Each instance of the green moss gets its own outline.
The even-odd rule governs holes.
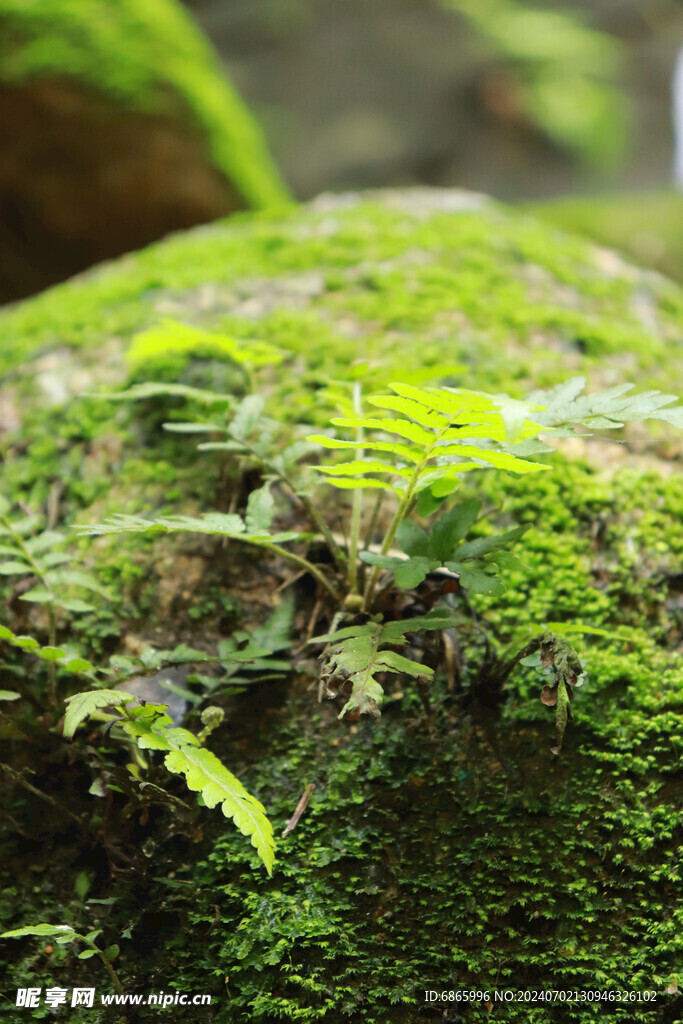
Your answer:
[[[142,493],[133,462],[144,448],[146,458],[178,467],[178,480],[165,482],[212,507],[220,457],[214,454],[195,460],[193,442],[164,435],[161,424],[187,407],[178,401],[157,401],[126,408],[70,396],[69,392],[109,390],[151,377],[230,391],[243,388],[242,373],[216,359],[171,352],[165,364],[131,366],[122,357],[136,332],[168,316],[170,300],[176,318],[244,339],[262,338],[285,353],[285,365],[262,374],[271,414],[284,420],[326,423],[334,408],[324,392],[330,381],[359,377],[368,392],[398,377],[450,380],[491,391],[523,392],[583,372],[593,387],[627,378],[667,390],[681,375],[683,356],[678,340],[683,319],[683,298],[673,283],[648,278],[614,260],[607,264],[585,243],[490,203],[479,211],[443,212],[436,203],[425,211],[416,198],[414,211],[378,204],[233,217],[230,222],[176,236],[0,314],[0,367],[22,419],[22,435],[36,438],[28,450],[19,435],[6,441],[4,476],[10,495],[39,504],[57,480],[64,486],[63,511],[72,515],[96,502],[99,510],[138,511]],[[45,403],[44,378],[53,374],[68,397]],[[144,508],[153,511],[165,483],[158,478],[157,488],[145,481]],[[43,370],[42,357],[57,360],[57,369]],[[456,376],[444,364],[464,366]]]
[[[259,336],[292,353],[291,374],[280,374],[282,391],[303,372],[303,409],[319,402],[312,394],[320,382],[345,376],[353,360],[367,360],[366,386],[379,387],[407,365],[426,367],[448,361],[465,363],[467,383],[492,390],[544,385],[577,370],[595,376],[600,360],[615,355],[620,376],[637,374],[645,383],[661,386],[680,374],[682,352],[676,344],[683,307],[680,291],[664,281],[647,281],[626,267],[602,266],[599,255],[583,242],[491,205],[476,213],[418,215],[376,205],[357,205],[328,212],[296,211],[278,216],[239,216],[228,223],[177,236],[78,281],[64,284],[0,317],[1,368],[8,369],[31,354],[61,344],[89,349],[95,336],[130,339],[133,333],[168,314],[168,288],[180,319],[247,337]]]
[[[65,78],[97,92],[132,111],[177,114],[179,103],[184,115],[189,114],[203,132],[215,164],[233,182],[249,206],[258,207],[284,203],[288,197],[255,122],[224,75],[217,58],[192,19],[175,0],[84,0],[1,0],[0,9],[3,43],[0,58],[0,78],[9,83],[38,78]]]
[[[647,618],[633,626],[635,612],[620,591],[633,566],[622,528],[636,510],[647,507],[652,531],[681,545],[681,483],[631,473],[612,484],[584,468],[563,466],[543,488],[512,499],[510,519],[536,518],[539,526],[526,543],[527,581],[511,581],[522,597],[507,596],[485,612],[501,640],[529,638],[542,618],[578,619],[626,634],[626,641],[585,640],[580,645],[589,669],[589,680],[578,692],[562,759],[551,757],[552,715],[539,701],[540,680],[525,669],[512,678],[501,714],[474,708],[438,680],[433,693],[434,719],[421,718],[415,693],[395,694],[379,723],[349,727],[311,704],[309,694],[253,720],[258,704],[242,708],[252,750],[268,751],[247,769],[249,781],[280,826],[289,817],[306,782],[316,784],[311,804],[295,831],[282,843],[275,878],[261,877],[237,836],[218,835],[208,856],[190,871],[199,888],[186,930],[169,947],[176,971],[188,988],[213,975],[220,1023],[248,1013],[252,1021],[414,1021],[426,989],[603,989],[661,991],[680,963],[682,917],[675,894],[681,884],[677,846],[683,815],[670,801],[682,758],[676,724],[683,705],[683,661],[659,645],[668,631],[661,581],[647,574],[647,547],[639,539],[637,581]],[[596,553],[591,522],[596,508],[614,527],[604,538],[604,556],[614,562],[608,595],[590,565]],[[534,1020],[593,1020],[603,1015],[597,1003],[558,1018],[556,1009],[535,1008]],[[506,1021],[528,1021],[528,1005],[506,1005]],[[464,1020],[488,1021],[488,1009],[468,1006]],[[643,1004],[629,1007],[628,1020],[651,1020]],[[238,725],[233,754],[245,744]],[[476,656],[467,673],[476,676]]]

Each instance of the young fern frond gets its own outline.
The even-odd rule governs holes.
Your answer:
[[[362,552],[360,556],[364,562],[393,572],[396,585],[404,589],[412,589],[419,585],[431,571],[443,568],[458,576],[460,585],[474,593],[497,595],[504,593],[505,585],[495,577],[499,568],[520,568],[522,563],[507,550],[527,531],[528,527],[517,527],[502,534],[479,538],[466,543],[461,543],[480,513],[481,503],[474,498],[458,503],[439,518],[428,533],[409,520],[404,520],[397,530],[396,541],[406,557]]]
[[[380,555],[386,556],[415,498],[428,489],[439,500],[452,493],[457,487],[463,472],[488,466],[519,473],[543,471],[547,466],[526,460],[504,450],[503,443],[536,436],[541,427],[527,417],[541,407],[515,401],[505,396],[490,396],[461,389],[423,388],[398,383],[390,385],[393,396],[371,396],[367,401],[378,407],[400,413],[403,418],[378,419],[361,417],[345,417],[332,420],[335,425],[362,430],[378,430],[401,439],[388,441],[370,439],[342,440],[314,434],[308,439],[330,449],[383,452],[394,457],[390,464],[375,459],[357,458],[332,468],[317,467],[331,485],[346,488],[373,488],[392,491],[399,499],[398,507],[385,536]],[[376,563],[367,584],[364,597],[364,609],[370,610],[380,569]],[[487,446],[470,442],[479,439],[487,440]]]
[[[389,385],[395,396],[369,396],[368,402],[377,407],[400,413],[403,418],[342,417],[333,419],[332,424],[349,428],[377,431],[396,437],[388,441],[373,439],[347,440],[312,434],[308,439],[330,449],[359,449],[390,454],[395,458],[390,465],[374,458],[355,460],[330,468],[317,467],[332,485],[352,488],[359,486],[382,486],[401,496],[416,494],[440,480],[447,483],[443,493],[450,493],[457,485],[460,473],[487,465],[513,472],[525,473],[543,470],[545,466],[527,461],[502,450],[502,443],[536,436],[541,426],[526,417],[541,407],[515,402],[505,397],[488,396],[461,389],[421,388],[398,383]],[[397,478],[390,483],[376,480],[375,474]],[[476,439],[486,439],[490,445],[471,444]]]
[[[283,547],[285,543],[311,539],[311,534],[293,531],[268,532],[274,516],[274,502],[267,486],[254,491],[250,494],[244,519],[237,514],[207,513],[200,516],[166,516],[152,520],[126,515],[114,515],[97,524],[75,526],[81,536],[149,532],[181,532],[200,533],[229,538],[276,553],[312,574],[336,601],[339,596],[336,589],[327,577],[313,564],[306,559]]]
[[[328,645],[322,657],[327,677],[343,674],[351,683],[351,693],[339,716],[340,718],[352,711],[379,717],[379,706],[383,697],[383,688],[376,678],[377,673],[403,674],[416,678],[431,679],[434,670],[385,648],[390,645],[402,645],[407,633],[425,630],[441,630],[456,626],[456,620],[436,609],[426,615],[400,621],[381,623],[379,615],[363,625],[351,626],[313,638],[310,643],[324,643]]]
[[[77,693],[67,699],[68,708],[64,724],[64,735],[71,738],[80,724],[99,709],[111,707],[117,712],[113,720],[140,749],[153,749],[165,752],[164,764],[170,772],[183,775],[189,790],[200,792],[207,806],[212,808],[220,804],[223,815],[231,819],[243,834],[250,839],[269,874],[272,874],[275,847],[273,829],[260,802],[250,795],[239,781],[210,750],[202,747],[198,738],[188,730],[175,726],[166,712],[168,706],[148,704],[130,707],[137,699],[134,695],[120,690],[101,690]]]
[[[515,473],[533,473],[549,468],[526,457],[551,452],[538,438],[539,434],[566,436],[576,432],[577,426],[614,429],[628,420],[652,418],[683,427],[683,406],[670,407],[678,398],[653,391],[627,396],[633,385],[621,385],[593,395],[580,396],[586,380],[578,377],[546,393],[537,392],[525,403],[503,395],[491,395],[458,388],[419,387],[398,383],[389,385],[392,395],[375,395],[367,399],[371,405],[397,415],[381,418],[350,416],[332,419],[333,424],[359,432],[355,440],[311,434],[308,439],[329,449],[354,451],[356,457],[331,467],[315,467],[333,487],[347,489],[370,488],[395,494],[399,504],[384,538],[380,554],[362,559],[374,564],[364,595],[364,609],[370,611],[381,566],[388,568],[387,557],[399,529],[416,499],[421,513],[430,514],[458,487],[463,473],[488,467]],[[471,583],[476,582],[471,568],[455,569],[464,581],[469,572]],[[380,435],[368,438],[363,432],[370,431]],[[377,458],[376,452],[387,456],[387,462]],[[407,580],[406,568],[400,574]]]
[[[93,605],[72,593],[74,589],[94,593],[108,600],[112,597],[89,573],[69,568],[71,555],[64,551],[65,535],[49,528],[36,533],[43,524],[43,516],[30,514],[17,520],[11,519],[9,503],[0,497],[0,575],[33,577],[35,583],[18,596],[20,600],[44,605],[47,613],[49,646],[55,648],[57,629],[56,608],[75,613],[93,611]],[[56,674],[54,661],[48,665],[48,685],[50,698],[54,702],[56,698]]]

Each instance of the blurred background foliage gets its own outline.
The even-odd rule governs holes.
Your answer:
[[[536,7],[532,8],[514,0],[441,0],[443,5],[461,14],[480,35],[507,73],[507,78],[490,87],[490,101],[505,105],[518,116],[525,114],[538,129],[577,159],[597,167],[613,167],[625,152],[630,120],[629,103],[617,85],[626,49],[618,40],[579,21],[574,14]]]
[[[682,201],[672,187],[671,79],[677,53],[683,45],[683,6],[675,0],[337,0],[31,0],[0,1],[0,301],[28,294],[102,259],[140,246],[172,230],[211,220],[243,208],[268,206],[285,200],[289,191],[303,201],[322,191],[410,185],[461,187],[487,192],[509,202],[531,201],[534,213],[628,251],[635,260],[681,276]]]
[[[683,44],[683,9],[677,0],[366,0],[188,0],[188,5],[218,49],[236,83],[261,120],[279,164],[296,195],[305,198],[325,189],[417,183],[477,188],[505,199],[553,195],[594,187],[661,187],[670,181],[672,158],[670,83],[676,52]]]

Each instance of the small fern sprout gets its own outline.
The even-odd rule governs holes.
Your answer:
[[[391,645],[404,644],[407,633],[428,630],[442,630],[456,626],[456,619],[440,610],[436,609],[426,615],[388,623],[381,623],[381,616],[375,616],[368,623],[346,627],[314,638],[311,643],[323,643],[327,645],[323,658],[324,666],[324,677],[328,682],[328,696],[337,696],[338,689],[329,687],[331,681],[336,683],[343,677],[347,699],[339,715],[340,718],[350,713],[363,714],[379,717],[379,706],[383,697],[383,687],[376,677],[380,673],[392,673],[430,680],[434,673],[430,667],[422,665],[388,649]]]
[[[204,727],[198,735],[199,741],[203,743],[206,738],[217,728],[221,725],[224,719],[224,713],[223,709],[217,706],[209,706],[202,711],[200,718]]]
[[[423,388],[397,383],[390,386],[394,396],[371,396],[368,400],[373,406],[400,414],[397,418],[373,418],[358,416],[332,419],[333,424],[357,430],[368,430],[387,436],[387,440],[364,437],[348,440],[313,434],[308,439],[332,450],[355,450],[356,455],[352,460],[331,466],[318,467],[327,482],[338,488],[358,490],[371,488],[393,493],[399,502],[384,537],[380,554],[387,557],[401,525],[421,493],[429,491],[438,504],[456,490],[464,472],[489,467],[519,473],[530,473],[545,470],[546,466],[520,457],[506,449],[506,445],[536,436],[542,427],[529,417],[542,407],[499,396],[490,396],[460,389]],[[371,610],[380,569],[376,564],[365,587],[364,609]],[[365,456],[366,451],[380,454],[383,458]]]
[[[267,871],[272,874],[275,846],[273,828],[262,805],[222,763],[216,755],[201,745],[201,741],[219,722],[215,713],[218,709],[212,709],[202,735],[198,737],[186,729],[175,726],[167,711],[167,705],[145,703],[138,705],[136,696],[123,690],[99,689],[74,694],[66,700],[68,706],[64,722],[64,736],[70,738],[85,719],[111,709],[106,716],[107,721],[121,730],[125,738],[135,743],[140,750],[160,750],[164,755],[164,765],[172,774],[183,775],[188,789],[200,793],[207,808],[220,807],[224,816],[231,819],[243,834],[250,839]]]
[[[36,936],[42,939],[51,938],[59,945],[64,945],[74,942],[82,943],[87,948],[78,954],[78,959],[85,960],[97,956],[104,966],[117,994],[123,996],[124,990],[120,980],[113,966],[113,961],[118,957],[120,950],[118,944],[113,943],[103,949],[98,945],[97,940],[102,933],[101,929],[94,930],[84,935],[80,934],[71,926],[66,924],[54,925],[44,922],[12,930],[0,934],[0,938],[22,938],[28,936]]]
[[[72,555],[64,550],[66,539],[64,533],[51,529],[42,529],[43,520],[40,515],[31,514],[16,518],[11,517],[9,503],[0,496],[0,575],[27,579],[29,586],[23,586],[18,596],[20,600],[44,605],[47,614],[49,645],[54,648],[57,641],[57,609],[76,614],[93,611],[93,605],[74,594],[74,590],[92,593],[111,601],[111,594],[88,573],[71,567]],[[56,702],[56,660],[48,662],[48,675],[49,695],[52,703]]]

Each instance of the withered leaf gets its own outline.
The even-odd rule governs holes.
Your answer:
[[[541,700],[544,705],[551,707],[555,706],[557,704],[558,696],[558,685],[556,684],[552,686],[547,685],[542,688],[541,695]]]

